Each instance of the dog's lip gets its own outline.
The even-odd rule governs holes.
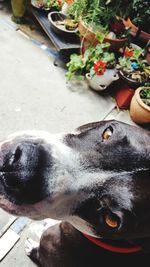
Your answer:
[[[14,203],[13,203],[7,199],[2,195],[0,197],[0,208],[4,209],[6,212],[10,213],[15,216],[25,216],[29,217],[33,219],[39,219],[39,211],[41,208],[41,204],[46,201],[45,200],[38,202],[33,205],[34,204],[24,204],[18,205]]]

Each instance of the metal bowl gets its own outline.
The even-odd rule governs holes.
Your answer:
[[[58,34],[63,36],[64,37],[71,37],[75,36],[78,31],[78,28],[77,28],[74,30],[67,30],[64,25],[61,24],[61,22],[63,22],[67,17],[66,15],[61,12],[57,11],[53,11],[48,14],[48,19],[50,23],[51,28]]]

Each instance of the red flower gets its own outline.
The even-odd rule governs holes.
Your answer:
[[[132,57],[134,53],[132,49],[129,49],[127,46],[124,51],[124,56],[127,57]]]
[[[94,65],[94,70],[97,75],[103,75],[106,70],[106,68],[107,62],[104,62],[100,60],[98,60]]]
[[[62,6],[62,0],[57,0],[58,6]]]
[[[73,2],[73,0],[65,0],[65,2],[69,5],[71,5]]]

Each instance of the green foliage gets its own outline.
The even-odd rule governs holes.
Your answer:
[[[75,18],[75,20],[79,20],[81,16],[82,17],[86,23],[94,27],[98,25],[101,25],[101,27],[104,31],[104,33],[106,29],[108,32],[111,22],[117,17],[125,18],[130,17],[137,26],[147,31],[148,32],[150,32],[150,4],[149,0],[92,0],[75,0],[73,4],[71,5],[69,13],[70,13],[71,17]],[[126,36],[128,33],[127,31]]]
[[[121,70],[126,77],[133,80],[138,81],[143,83],[150,82],[150,67],[145,59],[143,59],[143,49],[133,49],[133,50],[128,48],[129,50],[128,54],[126,54],[118,59],[118,63],[117,68]]]
[[[79,76],[81,80],[82,75],[81,75],[83,68],[84,70],[85,64],[81,56],[77,54],[72,54],[70,58],[70,60],[67,64],[68,72],[67,70],[66,76],[67,80],[71,80],[72,76],[76,74],[77,79]],[[83,78],[84,80],[84,75]],[[77,74],[78,72],[78,76]]]
[[[47,0],[47,2],[44,7],[44,9],[48,9],[52,8],[52,7],[57,9],[59,11],[60,10],[62,5],[61,6],[57,0]]]
[[[133,0],[133,8],[131,16],[133,20],[133,23],[142,29],[148,32],[150,32],[150,1],[148,0]]]
[[[135,62],[136,62],[139,69],[144,69],[147,65],[147,64],[146,60],[143,60],[141,56],[144,51],[144,50],[140,48],[138,49],[133,49],[134,52],[133,56],[129,57],[124,56],[119,58],[119,64],[122,70],[127,71],[131,71],[132,69],[132,63]]]
[[[78,21],[80,17],[82,17],[87,11],[87,2],[89,1],[85,0],[75,0],[71,6],[70,5],[69,11],[69,15],[73,18],[74,18],[75,21]]]
[[[71,6],[70,7],[69,11],[69,15],[77,21],[82,17],[82,18],[88,27],[89,27],[95,32],[100,32],[107,33],[111,30],[110,27],[111,23],[117,18],[125,16],[129,11],[132,1],[128,0],[111,0],[107,1],[103,0],[75,0]],[[124,27],[122,31],[123,32],[115,33],[118,34],[118,37],[124,37],[128,35],[128,32]]]
[[[150,87],[143,87],[141,91],[140,90],[140,95],[141,99],[146,105],[150,106]]]
[[[110,24],[114,19],[116,17],[126,17],[130,10],[132,5],[132,1],[130,0],[107,0],[109,1],[103,0],[95,0],[91,1],[87,1],[90,2],[89,5],[87,5],[89,8],[87,13],[86,20],[89,22],[93,21],[96,23],[102,23],[100,24],[104,27],[106,27],[107,24],[108,28]]]
[[[103,42],[107,34],[107,31],[105,35],[103,32],[97,32],[96,34],[96,38],[100,43],[104,43]]]
[[[110,46],[110,44],[108,43],[104,43],[100,44],[97,44],[96,47],[90,47],[85,51],[84,56],[83,56],[76,54],[72,54],[70,58],[70,60],[67,64],[68,72],[67,70],[66,76],[67,80],[70,80],[75,74],[77,78],[83,79],[84,77],[84,73],[92,71],[93,66],[96,61],[100,59],[102,61],[107,62],[107,67],[109,68],[114,67],[115,63],[116,62],[114,53],[110,53],[108,50]]]

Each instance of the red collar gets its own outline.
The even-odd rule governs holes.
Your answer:
[[[138,252],[142,250],[142,248],[137,246],[138,247],[134,246],[126,247],[122,247],[114,246],[108,243],[103,242],[101,239],[95,238],[86,234],[83,234],[85,238],[86,238],[93,243],[98,246],[109,251],[119,253],[133,253]]]

